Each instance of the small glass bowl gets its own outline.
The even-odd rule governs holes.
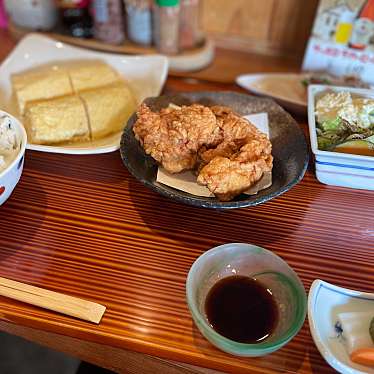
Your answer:
[[[186,291],[187,301],[193,320],[202,334],[214,345],[224,351],[233,355],[251,357],[262,356],[274,352],[290,341],[298,332],[304,323],[306,312],[307,298],[303,284],[296,274],[285,261],[270,251],[254,245],[241,243],[230,243],[213,248],[202,255],[195,261],[189,272],[186,283]],[[234,275],[238,275],[252,277],[259,281],[271,291],[278,307],[279,316],[277,325],[271,336],[263,342],[252,344],[239,343],[224,337],[215,331],[208,322],[205,311],[205,302],[207,294],[213,285],[223,278]]]

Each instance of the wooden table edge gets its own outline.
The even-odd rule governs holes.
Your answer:
[[[134,374],[142,373],[143,374],[166,373],[171,374],[217,374],[221,372],[215,370],[204,368],[189,364],[168,360],[153,356],[125,349],[110,346],[97,343],[50,332],[19,325],[4,321],[0,321],[0,330],[7,333],[18,336],[51,349],[76,357],[82,360],[119,373]],[[111,356],[111,359],[106,359]]]

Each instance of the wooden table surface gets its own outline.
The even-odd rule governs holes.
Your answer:
[[[122,163],[119,152],[89,156],[61,155],[27,151],[23,177],[11,197],[0,209],[0,275],[8,278],[102,303],[108,308],[100,325],[92,324],[0,297],[0,329],[75,355],[81,358],[124,373],[214,373],[209,369],[239,373],[328,373],[333,372],[320,355],[312,341],[307,320],[297,336],[281,350],[263,358],[236,358],[217,350],[202,337],[192,321],[185,300],[185,280],[190,267],[196,258],[209,248],[228,242],[246,242],[265,247],[284,258],[298,273],[308,291],[313,280],[319,278],[338,285],[369,292],[374,292],[374,228],[373,219],[374,193],[329,186],[318,183],[311,167],[301,182],[282,196],[257,207],[227,211],[206,210],[175,203],[149,190],[131,176]],[[165,92],[185,90],[242,90],[232,83],[204,82],[173,77],[167,80]],[[4,30],[0,35],[0,59],[4,58],[16,44]],[[239,65],[250,71],[262,71],[259,56],[251,65],[252,57],[243,55]],[[267,68],[277,71],[278,65],[266,58]],[[300,125],[306,130],[306,118],[300,118]],[[226,51],[219,51],[218,56],[225,55]]]

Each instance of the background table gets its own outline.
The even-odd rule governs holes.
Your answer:
[[[332,373],[314,346],[307,322],[299,333],[286,347],[264,358],[236,358],[214,348],[200,334],[191,319],[185,300],[185,281],[189,268],[197,257],[211,247],[228,242],[248,242],[268,248],[284,258],[298,273],[308,291],[313,280],[318,278],[343,286],[370,292],[374,292],[374,229],[373,218],[374,192],[354,190],[323,185],[317,181],[311,167],[299,184],[283,195],[265,204],[253,208],[225,211],[206,210],[175,203],[149,190],[131,176],[123,165],[118,152],[102,155],[85,156],[59,155],[27,151],[23,176],[12,196],[0,209],[0,275],[12,279],[102,303],[108,308],[99,326],[0,297],[0,329],[77,356],[85,360],[125,373],[212,373],[216,370],[249,373],[293,372],[304,373]],[[168,78],[164,92],[195,90],[241,90],[232,83],[205,82],[187,78]],[[245,67],[246,71],[279,70],[277,59],[264,58],[241,54],[235,65],[238,69],[229,71],[232,76]],[[0,60],[7,55],[15,43],[6,32],[0,32]],[[235,53],[219,50],[217,63],[210,69],[218,69],[222,58]],[[298,120],[306,132],[305,117]],[[295,64],[289,63],[289,70],[295,70]],[[287,59],[280,68],[287,70]]]

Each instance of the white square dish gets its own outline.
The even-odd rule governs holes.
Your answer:
[[[320,182],[331,185],[360,189],[374,190],[374,157],[329,151],[320,150],[318,147],[316,130],[315,103],[316,97],[325,91],[341,92],[346,91],[365,97],[374,98],[374,90],[345,87],[341,87],[322,85],[310,85],[308,88],[308,115],[309,131],[312,151],[315,156],[315,161],[316,177]]]
[[[11,75],[31,68],[41,64],[49,63],[60,60],[81,59],[101,59],[118,71],[129,84],[136,98],[137,103],[142,102],[145,98],[159,95],[165,82],[168,71],[168,59],[162,55],[142,56],[132,56],[97,52],[71,46],[37,34],[28,34],[18,44],[0,66],[0,108],[16,116],[12,99]],[[107,153],[119,149],[121,132],[117,132],[95,141],[58,146],[47,146],[28,143],[27,149],[56,153],[85,154]]]

